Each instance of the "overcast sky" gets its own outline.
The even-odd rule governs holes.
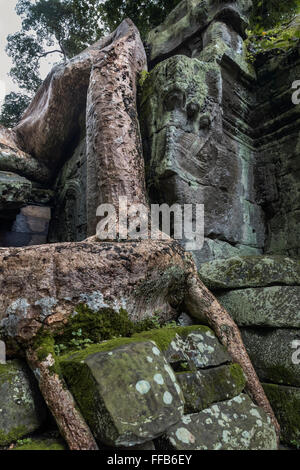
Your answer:
[[[12,65],[10,58],[7,55],[5,51],[6,43],[6,38],[8,34],[18,31],[20,29],[21,23],[20,19],[17,15],[14,9],[16,4],[16,0],[0,0],[0,10],[1,14],[0,19],[0,100],[3,100],[4,95],[12,90],[17,91],[18,89],[16,85],[12,81],[8,75],[8,73]]]
[[[21,29],[21,20],[15,12],[15,6],[18,0],[0,0],[0,106],[4,96],[12,91],[20,91],[17,86],[8,75],[12,65],[11,59],[7,55],[5,51],[6,43],[6,39],[9,34],[17,32]],[[59,59],[59,55],[55,54],[47,57],[43,62],[40,70],[42,78],[44,78],[50,70],[54,62]]]

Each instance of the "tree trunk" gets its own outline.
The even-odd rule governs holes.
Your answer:
[[[147,60],[143,45],[138,31],[130,20],[126,20],[128,27],[128,33],[101,51],[93,65],[88,93],[87,106],[87,156],[88,174],[87,183],[88,237],[96,234],[96,214],[99,204],[109,204],[113,205],[118,215],[119,197],[126,196],[128,204],[142,204],[147,207],[144,164],[136,101],[137,97],[137,80],[140,73],[147,68]]]
[[[280,431],[280,427],[266,395],[252,364],[244,345],[239,329],[228,313],[219,303],[213,295],[204,285],[200,280],[196,274],[191,274],[187,281],[187,291],[185,299],[185,303],[188,310],[191,315],[203,321],[205,318],[209,325],[214,331],[221,342],[228,350],[234,362],[239,363],[244,372],[247,382],[247,389],[251,397],[256,404],[264,409],[270,417],[275,428],[278,438]]]
[[[55,419],[61,433],[71,450],[98,450],[98,447],[90,430],[77,408],[73,398],[66,385],[59,376],[50,369],[54,365],[55,361],[51,354],[43,361],[39,361],[35,352],[31,349],[27,349],[26,354],[28,363],[38,379],[39,387],[49,409]]]

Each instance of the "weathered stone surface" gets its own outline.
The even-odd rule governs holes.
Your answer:
[[[262,253],[265,237],[264,216],[262,208],[257,204],[255,184],[255,161],[248,117],[255,99],[250,89],[255,76],[248,71],[245,59],[242,38],[220,18],[209,27],[197,45],[195,39],[183,44],[180,36],[182,48],[176,50],[176,55],[161,62],[154,68],[143,83],[141,98],[141,118],[147,173],[147,181],[151,200],[156,203],[205,204],[205,243],[203,249],[192,250],[197,266],[207,260],[240,254],[247,255]],[[188,4],[182,2],[178,8],[178,12]],[[247,83],[240,76],[245,74],[249,78]],[[237,73],[233,79],[232,66]]]
[[[224,241],[205,238],[204,240],[204,244],[202,249],[193,253],[194,259],[199,269],[202,265],[212,261],[213,260],[222,260],[238,256],[256,256],[261,255],[262,251],[261,248],[252,247],[248,245],[238,244],[234,246]]]
[[[20,208],[20,207],[28,202],[31,193],[32,187],[32,183],[27,179],[13,173],[6,172],[0,171],[0,211],[5,210],[7,211]]]
[[[239,326],[256,326],[284,328],[300,328],[300,287],[282,286],[274,286],[266,288],[239,289],[218,295],[218,299],[221,303],[228,311]]]
[[[84,240],[87,236],[86,190],[87,182],[86,139],[83,138],[70,159],[65,164],[60,172],[55,184],[55,201],[49,231],[49,243],[66,242],[75,242]]]
[[[150,441],[148,442],[134,446],[133,446],[129,448],[128,447],[122,448],[122,450],[137,451],[137,452],[144,451],[155,451],[155,446],[153,441]]]
[[[238,395],[243,391],[246,383],[242,370],[238,364],[232,364],[194,372],[177,373],[176,378],[182,390],[185,400],[185,413],[195,413],[207,408],[215,402],[226,400]]]
[[[110,445],[130,447],[150,440],[157,437],[179,420],[183,412],[183,396],[174,374],[155,343],[151,342],[132,343],[111,349],[107,343],[107,351],[98,353],[90,354],[86,352],[71,356],[61,363],[63,373],[77,402],[97,441]]]
[[[50,180],[51,173],[44,164],[40,163],[27,153],[22,151],[18,146],[16,133],[10,129],[6,129],[0,126],[0,170],[16,173],[32,180],[44,183]]]
[[[227,362],[231,362],[231,358],[226,350],[220,343],[211,329],[204,326],[195,327],[195,331],[191,331],[187,334],[176,334],[170,344],[168,348],[164,353],[169,363],[173,364],[180,363],[186,363],[190,370],[194,370],[209,367],[214,367],[223,364]]]
[[[9,361],[5,364],[0,365],[0,447],[9,444],[39,429],[44,423],[46,416],[46,408],[42,399],[39,393],[35,379],[31,374],[26,365],[19,361]]]
[[[170,428],[164,436],[160,443],[161,447],[171,449],[182,451],[193,450],[277,450],[277,444],[275,431],[264,411],[253,404],[247,395],[242,394],[228,401],[217,403],[199,413],[187,415],[183,416],[180,422]]]
[[[256,87],[258,103],[254,110],[252,121],[257,122],[255,132],[258,151],[257,166],[257,181],[258,197],[263,205],[266,216],[267,234],[265,249],[266,254],[277,254],[293,256],[299,256],[299,211],[298,196],[300,184],[299,175],[299,150],[300,146],[299,129],[300,107],[293,103],[291,97],[291,84],[300,76],[300,56],[299,43],[285,51],[276,50],[263,55],[258,60],[258,82]],[[273,111],[280,109],[279,114]]]
[[[182,312],[178,318],[177,321],[179,325],[184,326],[191,326],[195,324],[194,318],[193,320],[187,313]]]
[[[230,1],[220,1],[208,0],[204,2],[199,0],[184,0],[171,12],[163,23],[150,32],[147,42],[151,53],[149,58],[154,62],[176,52],[180,46],[183,50],[183,45],[189,39],[197,33],[201,33],[211,22],[220,20],[227,22],[232,26],[244,37],[246,27],[248,24],[248,17],[252,5],[250,0],[243,0],[238,2]]]
[[[293,362],[297,349],[295,342],[300,341],[300,329],[262,329],[258,330],[250,329],[242,329],[242,335],[244,343],[260,379],[266,381],[286,385],[300,386],[300,370],[299,365]]]
[[[281,439],[283,443],[295,446],[299,448],[300,444],[300,389],[295,387],[282,386],[275,384],[269,384],[265,383],[263,386],[279,422],[281,427]]]
[[[185,351],[189,359],[189,362],[194,364],[197,369],[201,369],[201,368],[217,366],[231,361],[231,359],[228,353],[224,347],[220,343],[213,332],[208,330],[203,335],[202,332],[196,331],[189,334],[186,339],[186,347]]]
[[[202,264],[199,268],[199,276],[206,286],[212,290],[221,289],[231,289],[251,287],[264,287],[276,285],[282,285],[295,286],[300,285],[300,263],[298,259],[285,256],[270,256],[264,255],[262,256],[237,256],[223,260],[216,260]]]

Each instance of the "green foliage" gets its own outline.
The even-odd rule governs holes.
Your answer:
[[[32,96],[37,90],[41,83],[40,72],[41,61],[47,57],[61,57],[61,62],[71,58],[93,43],[106,32],[114,30],[125,17],[130,17],[140,30],[143,38],[151,28],[162,22],[165,17],[181,0],[18,0],[16,7],[17,14],[22,18],[22,30],[8,36],[6,49],[14,64],[9,74],[20,88]],[[23,111],[26,107],[24,103],[28,104],[29,99],[27,95],[9,94],[6,100],[0,121],[4,126],[13,126],[18,122]]]
[[[262,31],[259,35],[249,31],[249,35],[246,43],[248,60],[253,63],[255,60],[258,54],[273,50],[277,52],[278,54],[289,49],[294,47],[299,44],[300,38],[300,30],[297,28],[286,28],[280,27],[276,27],[272,29],[267,31]]]
[[[28,106],[31,100],[31,97],[18,93],[12,92],[6,96],[2,108],[0,118],[0,124],[6,127],[12,127],[16,125],[20,120],[22,115]]]
[[[113,30],[120,24],[122,20],[128,17],[133,21],[139,30],[143,39],[144,39],[149,31],[156,26],[162,23],[169,12],[172,11],[181,0],[104,0],[102,8],[102,20],[104,24],[109,30]]]
[[[296,440],[291,440],[290,444],[291,443],[294,447],[296,447],[297,450],[300,450],[300,442]]]
[[[41,59],[58,52],[64,60],[72,57],[97,39],[104,32],[100,26],[100,0],[17,0],[16,11],[22,19],[22,30],[7,37],[7,53],[12,58],[14,65],[10,72],[11,77],[17,82],[20,87],[32,93],[36,91],[41,82],[39,74],[39,70]]]
[[[27,445],[32,443],[32,439],[30,438],[27,438],[23,439],[18,439],[16,443],[18,446]]]
[[[283,22],[291,18],[295,13],[300,12],[300,0],[289,0],[285,1],[279,0],[253,0],[253,8],[251,22],[251,29],[258,33],[265,29],[272,28],[279,25]]]
[[[57,344],[55,344],[54,349],[56,355],[58,356],[62,353],[69,349],[79,350],[83,349],[89,345],[93,343],[93,341],[88,338],[82,338],[83,334],[81,328],[76,331],[72,332],[73,339],[70,340],[67,345],[61,343]]]

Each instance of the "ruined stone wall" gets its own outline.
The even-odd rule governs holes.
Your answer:
[[[49,234],[49,243],[67,241],[72,242],[81,241],[85,239],[87,235],[86,187],[87,181],[86,140],[83,138],[70,159],[66,162],[58,176],[55,183],[55,203],[52,213],[52,217]]]
[[[265,217],[262,207],[258,204],[255,182],[255,157],[256,153],[251,116],[256,104],[256,74],[247,61],[242,37],[233,27],[221,21],[217,21],[187,40],[175,51],[175,55],[158,63],[144,82],[141,101],[141,120],[143,128],[148,188],[153,201],[158,203],[179,204],[205,204],[205,243],[203,249],[194,252],[194,257],[199,266],[202,262],[217,258],[226,258],[237,254],[246,255],[255,255],[263,252],[265,240]]]
[[[267,234],[265,246],[266,253],[279,254],[284,254],[292,256],[300,256],[300,206],[299,202],[300,180],[300,139],[299,135],[300,121],[300,107],[292,103],[292,83],[300,78],[300,50],[298,46],[289,51],[278,55],[277,51],[261,58],[257,68],[258,79],[257,86],[257,105],[253,114],[253,123],[257,123],[255,130],[257,153],[257,176],[259,198],[265,213]]]

